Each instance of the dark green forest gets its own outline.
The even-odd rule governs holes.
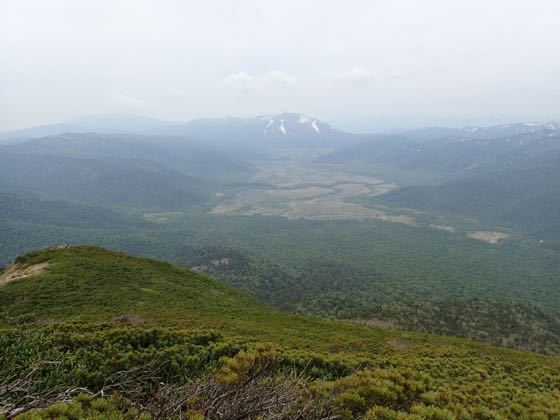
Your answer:
[[[159,258],[196,269],[242,289],[281,310],[330,318],[391,320],[399,327],[475,338],[495,344],[550,353],[558,353],[557,317],[560,310],[557,283],[560,262],[557,251],[545,248],[535,241],[515,241],[494,245],[440,231],[379,222],[290,220],[272,217],[226,217],[194,213],[165,224],[145,221],[133,216],[79,205],[2,195],[0,209],[2,213],[1,236],[4,264],[30,249],[59,245],[89,243],[144,256]],[[478,314],[475,306],[464,312],[448,311],[458,303],[470,308],[473,299],[489,299],[487,306],[503,312],[504,316],[489,317],[484,311]],[[511,339],[512,324],[522,337]],[[522,318],[519,322],[511,324],[511,319]]]

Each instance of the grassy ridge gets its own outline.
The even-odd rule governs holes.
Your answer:
[[[50,265],[39,275],[0,286],[0,317],[11,326],[0,335],[3,352],[0,358],[0,371],[25,370],[32,362],[48,356],[60,361],[56,371],[44,371],[49,384],[73,382],[94,387],[113,372],[153,359],[173,361],[165,373],[168,381],[180,381],[193,377],[219,362],[223,356],[232,356],[243,350],[271,342],[278,350],[281,362],[286,368],[306,371],[320,380],[313,386],[325,387],[337,398],[337,408],[354,418],[380,407],[396,412],[409,413],[439,409],[450,415],[493,418],[540,415],[545,418],[560,414],[560,358],[495,348],[467,340],[415,333],[364,327],[279,313],[236,289],[187,270],[166,263],[83,246],[66,249],[37,251],[17,260],[23,266],[48,261]],[[74,322],[70,327],[61,323]]]

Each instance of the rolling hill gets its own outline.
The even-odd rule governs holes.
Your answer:
[[[91,132],[116,134],[117,133],[137,133],[156,132],[166,127],[174,125],[174,123],[132,114],[120,113],[115,114],[104,114],[83,116],[74,118],[65,122],[43,125],[0,133],[0,141],[16,142],[24,140],[68,133],[91,133]]]
[[[527,134],[537,133],[544,130],[554,130],[558,131],[560,128],[560,123],[558,121],[538,122],[509,123],[487,126],[471,126],[459,128],[433,127],[427,127],[403,131],[404,136],[426,140],[443,138],[449,136],[467,137],[477,139],[490,139]]]
[[[243,174],[251,170],[247,160],[256,158],[257,154],[242,147],[228,147],[220,143],[216,144],[210,144],[183,137],[124,134],[114,133],[110,134],[92,133],[67,133],[30,140],[6,146],[0,149],[5,152],[32,155],[50,155],[71,158],[96,159],[123,164],[137,162],[154,165],[189,176],[198,177],[204,176],[205,179],[214,180],[224,177],[229,177],[233,174]]]
[[[490,225],[505,226],[526,234],[536,234],[550,236],[559,222],[558,215],[560,152],[560,134],[555,123],[532,125],[511,125],[475,130],[469,138],[469,130],[462,136],[449,136],[430,140],[392,136],[386,136],[330,152],[320,157],[316,162],[351,166],[357,162],[366,166],[384,165],[397,168],[401,176],[413,178],[418,174],[430,173],[433,182],[421,184],[414,182],[370,200],[371,204],[380,203],[394,207],[426,211],[436,215],[470,217]],[[488,139],[487,135],[503,135],[509,132],[515,135]]]
[[[126,216],[104,208],[88,206],[62,201],[51,201],[41,200],[37,197],[32,195],[20,195],[0,192],[0,220],[6,221],[10,220],[25,223],[29,225],[38,224],[61,227],[100,229],[119,229],[139,227],[146,224],[145,222]]]
[[[123,134],[72,133],[30,140],[0,147],[0,191],[16,193],[31,193],[46,199],[67,200],[98,206],[117,207],[151,210],[170,210],[191,208],[214,197],[214,192],[220,189],[220,185],[242,179],[251,173],[251,168],[245,159],[252,154],[241,148],[229,149],[230,156],[214,147],[201,145],[183,138],[153,137]]]
[[[147,402],[162,399],[161,390],[189,390],[189,381],[202,377],[204,386],[245,395],[247,385],[265,388],[268,380],[250,376],[253,371],[300,390],[289,403],[289,408],[303,410],[302,399],[314,398],[314,406],[343,417],[385,418],[398,415],[404,418],[498,417],[551,417],[559,414],[560,359],[494,348],[466,340],[352,325],[278,313],[240,291],[198,274],[165,263],[84,246],[65,249],[37,251],[18,258],[0,276],[0,313],[5,327],[0,333],[3,354],[0,360],[0,382],[24,378],[32,368],[35,380],[27,392],[43,396],[42,404],[31,405],[37,415],[64,415],[68,410],[127,414],[133,407],[148,416],[155,415]],[[95,391],[105,389],[104,396],[80,397],[72,401],[42,409],[58,400],[45,398],[45,389],[76,387]],[[189,399],[187,394],[178,406],[195,413],[211,413],[211,401]],[[14,410],[19,393],[1,393],[0,403],[4,410]],[[117,391],[106,381],[122,370],[131,372],[127,382],[121,382]],[[287,369],[309,377],[307,382],[286,382],[282,375]],[[132,375],[149,362],[163,363],[155,374],[144,368],[141,379]],[[37,369],[35,363],[46,360],[53,362]],[[214,369],[213,377],[203,379],[209,367]],[[237,400],[224,398],[223,402],[234,404]],[[145,385],[136,389],[138,379]]]
[[[560,222],[558,213],[560,194],[559,170],[560,166],[560,152],[550,153],[544,157],[540,156],[511,167],[481,173],[437,185],[425,186],[410,186],[389,193],[380,199],[385,202],[397,207],[405,207],[419,209],[441,214],[461,215],[478,218],[488,223],[508,225],[520,231],[531,234],[551,232]]]
[[[99,206],[118,207],[129,207],[156,210],[191,207],[207,199],[198,179],[143,162],[119,162],[97,159],[68,157],[55,155],[29,154],[2,152],[0,156],[0,189],[5,192],[24,193],[32,193],[46,199],[67,200]]]

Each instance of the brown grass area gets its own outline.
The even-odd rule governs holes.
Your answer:
[[[474,231],[476,232],[471,232],[467,234],[468,237],[486,242],[492,244],[496,244],[503,240],[511,236],[506,233],[499,232],[485,231]]]
[[[347,320],[341,320],[344,322],[371,327],[378,327],[386,329],[395,329],[399,327],[393,322],[388,320],[372,319],[349,319]]]
[[[43,271],[49,266],[49,262],[44,262],[24,267],[18,264],[12,264],[5,269],[0,275],[0,285],[2,285],[18,280],[30,277],[39,274]]]
[[[408,349],[411,345],[408,341],[396,338],[395,338],[388,340],[387,343],[392,349],[397,350],[404,350]]]

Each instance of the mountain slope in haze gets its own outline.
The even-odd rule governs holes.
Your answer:
[[[438,185],[424,185],[404,186],[369,201],[395,207],[421,210],[441,215],[465,216],[478,219],[483,223],[505,225],[526,233],[545,233],[559,224],[558,208],[560,193],[560,131],[551,129],[556,126],[552,124],[522,125],[530,131],[508,137],[490,138],[447,137],[427,141],[393,136],[381,138],[334,151],[319,158],[318,163],[333,163],[347,165],[357,162],[373,165],[380,164],[392,166],[405,173],[432,173]],[[495,127],[490,133],[501,132]]]
[[[258,157],[255,153],[241,147],[232,148],[222,144],[209,145],[184,137],[136,135],[128,134],[75,133],[67,133],[59,135],[50,136],[1,147],[0,150],[15,153],[53,155],[65,157],[99,159],[127,162],[140,161],[156,163],[162,167],[191,176],[203,176],[207,179],[215,180],[221,177],[227,178],[233,174],[245,174],[250,171],[250,166],[246,161]]]
[[[153,165],[148,165],[144,162],[128,162],[124,163],[94,159],[74,158],[52,155],[14,153],[2,152],[0,156],[0,190],[5,192],[20,193],[32,193],[48,199],[58,199],[75,201],[99,206],[122,207],[130,207],[141,209],[160,210],[186,208],[203,202],[206,197],[197,179]]]
[[[41,387],[87,386],[95,392],[115,373],[140,368],[148,361],[163,363],[155,375],[142,377],[142,383],[148,385],[182,386],[210,370],[227,373],[228,384],[238,384],[238,374],[244,379],[242,366],[252,367],[260,359],[265,366],[279,366],[264,372],[275,376],[286,370],[315,378],[304,392],[324,400],[337,414],[351,418],[378,418],[380,413],[421,418],[481,417],[550,417],[560,414],[560,393],[556,386],[560,380],[560,359],[494,348],[466,340],[356,326],[275,312],[239,291],[198,274],[157,261],[138,258],[90,247],[38,251],[16,259],[15,264],[4,271],[0,291],[0,313],[9,329],[0,330],[0,343],[5,351],[0,363],[0,380],[27,373],[38,360],[56,360],[35,373],[32,391],[41,393]],[[6,273],[23,275],[6,283]],[[138,388],[129,398],[142,398]],[[264,342],[272,343],[277,349],[272,351]],[[73,324],[59,324],[61,320],[78,322]]]
[[[560,205],[560,152],[546,155],[546,159],[540,158],[526,161],[510,168],[479,174],[433,186],[419,186],[405,187],[380,197],[381,201],[399,207],[413,208],[443,214],[459,215],[474,217],[489,223],[505,224],[527,233],[545,233],[560,223],[558,209]]]
[[[456,177],[467,176],[481,172],[489,172],[519,166],[534,158],[556,152],[560,152],[560,130],[543,129],[533,133],[527,133],[513,136],[482,139],[454,136],[449,136],[428,141],[421,141],[411,137],[378,135],[372,137],[367,141],[335,150],[318,158],[318,162],[343,164],[352,162],[379,163],[390,164],[405,170],[424,170],[438,172],[447,176],[452,175]]]
[[[359,143],[349,145],[345,145],[320,156],[315,160],[319,163],[340,164],[346,164],[354,162],[381,163],[387,163],[396,164],[416,154],[418,149],[416,142],[412,139],[404,136],[379,134],[377,135],[369,135]]]
[[[98,206],[129,207],[137,209],[160,210],[186,209],[210,199],[222,183],[229,183],[247,177],[252,171],[251,165],[246,161],[255,155],[241,148],[231,149],[206,146],[183,138],[91,133],[71,133],[25,141],[0,147],[0,191],[16,193],[33,193],[45,198],[77,201]]]
[[[31,225],[35,224],[61,227],[103,229],[122,229],[138,227],[146,224],[146,223],[104,208],[88,206],[62,201],[48,201],[42,200],[32,195],[19,195],[0,192],[0,219],[4,223],[8,220]]]
[[[333,145],[358,140],[360,136],[336,130],[328,124],[316,118],[299,113],[290,113],[286,112],[273,115],[263,115],[252,118],[229,117],[225,118],[205,118],[184,122],[168,122],[150,118],[126,114],[108,114],[79,117],[63,123],[40,126],[0,134],[0,141],[18,142],[22,140],[69,133],[86,134],[141,134],[151,136],[185,136],[212,142],[241,143],[248,143],[254,146],[268,146],[269,142],[273,145],[310,146]]]
[[[146,133],[157,132],[167,127],[175,125],[177,123],[163,121],[157,119],[130,114],[100,114],[79,117],[60,123],[48,124],[0,133],[0,141],[38,138],[42,137],[67,133],[89,133],[93,132],[102,133]]]
[[[341,144],[356,140],[358,136],[343,132],[335,129],[320,120],[298,113],[282,113],[268,116],[259,116],[252,118],[226,118],[194,120],[183,125],[180,133],[198,138],[219,139],[226,139],[232,142],[246,142],[264,145],[269,144],[296,146],[311,146]]]
[[[450,136],[459,137],[466,137],[478,139],[489,139],[535,133],[545,130],[549,130],[556,131],[560,130],[560,122],[556,121],[549,121],[547,122],[533,122],[511,123],[486,126],[469,126],[461,128],[433,127],[426,127],[404,131],[402,134],[407,137],[425,140],[433,140]]]

